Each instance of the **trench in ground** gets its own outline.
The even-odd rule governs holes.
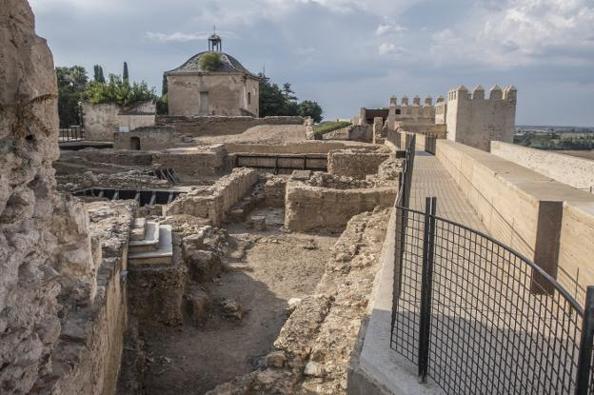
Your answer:
[[[261,366],[264,356],[273,349],[273,344],[288,316],[287,310],[289,299],[307,296],[313,292],[323,273],[337,236],[285,233],[281,229],[284,214],[283,209],[266,208],[253,213],[267,215],[267,231],[250,230],[244,223],[235,223],[225,227],[230,235],[240,239],[256,240],[241,259],[226,258],[225,265],[232,271],[226,271],[213,281],[203,285],[214,305],[218,299],[229,298],[237,300],[246,313],[241,321],[228,320],[215,313],[208,318],[203,327],[195,327],[189,322],[177,327],[156,326],[142,329],[147,359],[147,370],[144,376],[144,385],[147,394],[201,394],[238,376],[248,373]]]

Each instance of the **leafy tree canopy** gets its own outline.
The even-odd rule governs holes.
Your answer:
[[[294,91],[293,91],[290,83],[284,83],[282,88],[261,73],[260,76],[260,116],[293,116],[297,115],[305,117],[310,117],[316,122],[321,122],[323,112],[321,107],[316,101],[305,100],[299,103]]]
[[[56,72],[58,87],[58,107],[60,123],[60,127],[65,128],[74,125],[81,125],[80,103],[84,100],[84,95],[88,82],[88,77],[85,68],[81,66],[73,66],[71,67],[57,67]]]
[[[149,88],[146,82],[135,82],[131,83],[118,75],[110,74],[108,83],[101,83],[94,81],[89,84],[86,93],[87,100],[93,104],[114,103],[123,106],[129,106],[138,103],[148,101],[154,101],[158,99],[155,93],[155,88]]]

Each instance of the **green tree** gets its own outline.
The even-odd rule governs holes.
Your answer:
[[[127,62],[124,62],[123,67],[123,73],[122,78],[123,76],[123,82],[128,83],[129,81],[129,75],[128,66]]]
[[[94,81],[104,83],[105,81],[104,73],[103,70],[102,66],[98,65],[95,65],[94,68]]]
[[[118,75],[110,74],[108,83],[99,83],[94,81],[89,84],[85,93],[88,100],[93,104],[110,103],[114,103],[125,107],[133,105],[141,102],[158,100],[155,92],[155,88],[149,88],[146,82],[134,82],[131,84]]]
[[[323,111],[321,107],[316,101],[305,100],[299,103],[298,110],[298,115],[305,117],[310,117],[316,122],[321,122],[322,118]]]
[[[262,117],[267,116],[292,116],[297,115],[306,116],[310,116],[317,122],[321,121],[322,117],[322,110],[317,102],[306,100],[300,103],[292,88],[290,83],[284,83],[281,89],[276,83],[271,82],[271,80],[260,72],[260,114]]]
[[[88,77],[85,68],[81,66],[73,66],[71,67],[56,67],[56,73],[58,88],[58,108],[60,123],[60,127],[64,128],[73,125],[81,125],[81,119],[80,104],[84,98],[84,94],[87,88],[88,82]]]
[[[199,62],[199,66],[204,70],[210,72],[215,72],[221,67],[222,63],[221,58],[219,53],[214,52],[210,52],[201,56]]]

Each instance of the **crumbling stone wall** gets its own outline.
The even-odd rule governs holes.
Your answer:
[[[266,206],[271,207],[284,207],[285,201],[286,188],[288,177],[286,176],[279,176],[276,175],[272,176],[268,176],[268,177],[264,185],[264,194],[265,202]]]
[[[380,164],[390,157],[390,153],[386,152],[371,152],[365,149],[348,149],[332,151],[328,154],[328,173],[340,176],[347,176],[360,179],[364,179],[368,175],[377,173]]]
[[[255,170],[247,168],[237,168],[230,174],[221,178],[212,186],[197,187],[188,193],[178,198],[166,208],[166,215],[185,214],[203,218],[208,218],[214,226],[221,225],[225,217],[225,213],[247,193],[254,185],[258,181],[258,176]]]
[[[302,232],[322,229],[335,230],[342,230],[349,220],[355,215],[367,211],[371,211],[376,207],[389,207],[394,204],[396,193],[396,186],[373,187],[371,183],[360,180],[340,178],[315,172],[311,179],[301,180],[293,178],[288,182],[286,192],[285,227],[291,231]]]
[[[300,125],[304,123],[304,119],[301,117],[281,116],[258,118],[247,116],[195,116],[191,117],[185,116],[157,116],[156,121],[156,126],[169,126],[174,128],[178,133],[195,137],[204,136],[212,136],[238,134],[243,132],[252,127],[262,125]]]
[[[112,350],[115,342],[105,329],[112,324],[110,314],[100,315],[106,305],[107,284],[112,277],[104,272],[106,253],[90,230],[85,207],[77,200],[63,198],[57,194],[52,163],[59,156],[58,139],[57,86],[52,56],[44,40],[35,35],[33,13],[25,0],[0,0],[0,123],[0,243],[0,393],[111,393],[109,376],[117,375],[117,370],[108,371],[116,364],[103,363]]]

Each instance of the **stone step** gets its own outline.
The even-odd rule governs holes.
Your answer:
[[[140,241],[144,239],[146,234],[146,222],[147,224],[146,218],[137,218],[134,220],[134,224],[130,234],[130,241]]]
[[[173,250],[172,241],[172,227],[169,225],[162,225],[158,226],[159,232],[158,245],[157,249],[150,251],[138,252],[130,253],[128,256],[128,264],[131,266],[171,265],[172,263]]]
[[[151,221],[146,221],[145,236],[143,240],[138,240],[130,241],[129,246],[129,253],[136,253],[153,251],[157,249],[159,244],[160,235],[159,228],[159,223]]]

